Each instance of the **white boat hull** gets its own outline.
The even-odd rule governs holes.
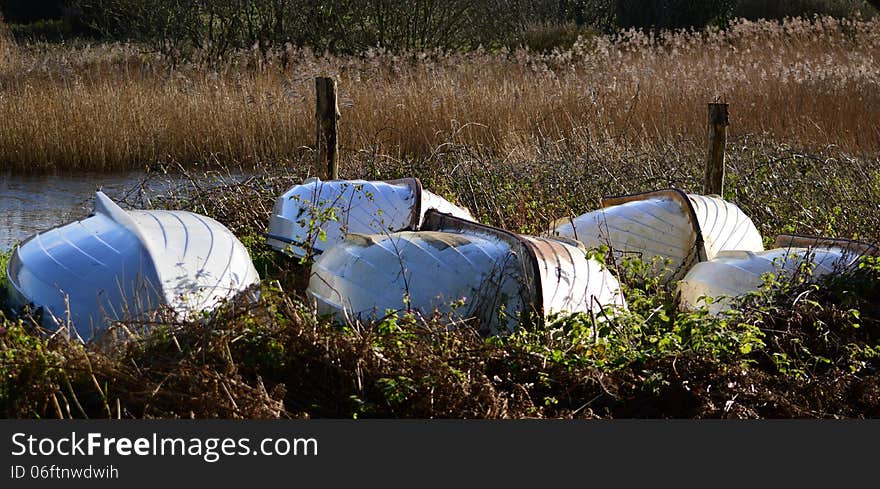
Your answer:
[[[294,186],[277,199],[268,226],[267,245],[298,258],[306,256],[309,249],[316,255],[342,241],[347,233],[368,234],[383,234],[405,230],[419,230],[426,211],[431,208],[469,220],[473,219],[469,212],[422,188],[420,182],[413,178],[391,181],[339,180],[325,181],[311,177],[300,185]]]
[[[352,235],[320,256],[315,262],[307,294],[317,305],[319,313],[332,315],[342,321],[373,321],[391,313],[410,311],[426,316],[439,312],[453,321],[476,319],[484,332],[495,334],[513,331],[525,317],[538,314],[544,317],[563,313],[600,312],[605,308],[626,307],[619,285],[610,272],[597,262],[587,259],[584,250],[570,244],[546,238],[520,237],[500,230],[431,211],[426,216],[423,232],[403,232],[381,235]]]
[[[676,190],[664,190],[637,195],[601,199],[603,208],[572,219],[557,221],[554,234],[580,240],[588,249],[607,245],[618,262],[627,257],[634,257],[654,265],[654,270],[667,282],[681,278],[693,264],[712,258],[722,251],[729,250],[762,251],[763,246],[760,234],[750,219],[736,206],[719,198],[696,195],[688,195]]]
[[[865,253],[875,253],[876,249],[867,244],[844,240],[833,240],[818,238],[783,236],[778,238],[774,249],[759,252],[737,251],[726,251],[718,253],[714,259],[695,265],[678,284],[681,304],[685,309],[697,309],[705,306],[711,314],[719,314],[731,308],[734,300],[758,289],[763,283],[763,274],[773,273],[783,281],[791,277],[809,263],[808,269],[814,279],[830,274],[847,270]],[[705,296],[712,299],[707,303]]]
[[[165,305],[187,317],[211,308],[260,280],[245,247],[220,223],[207,217],[184,211],[141,210],[127,211],[120,208],[102,193],[97,192],[95,215],[35,235],[16,249],[8,267],[9,287],[15,305],[33,304],[41,309],[45,327],[55,328],[61,325],[71,325],[82,339],[90,339],[105,328],[111,321],[140,316]]]

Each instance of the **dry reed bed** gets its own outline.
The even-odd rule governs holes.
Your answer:
[[[173,66],[133,45],[13,46],[7,38],[0,46],[0,168],[19,170],[135,169],[158,162],[250,164],[263,161],[301,161],[313,139],[314,76],[328,74],[340,78],[343,158],[357,166],[365,154],[425,158],[452,141],[484,156],[509,161],[532,161],[550,156],[655,152],[680,144],[702,144],[706,102],[718,98],[732,103],[732,135],[759,134],[809,150],[833,146],[853,155],[875,154],[880,147],[880,66],[875,58],[880,51],[880,21],[793,20],[783,23],[739,21],[728,31],[651,35],[635,32],[584,40],[569,51],[541,55],[527,52],[417,53],[399,55],[378,51],[342,58],[291,48],[261,58],[257,52],[243,52],[230,60]]]

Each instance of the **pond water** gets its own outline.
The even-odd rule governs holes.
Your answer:
[[[128,189],[134,188],[143,177],[142,172],[119,174],[81,174],[74,176],[57,176],[53,175],[23,176],[8,174],[0,174],[0,251],[5,251],[18,242],[35,233],[88,215],[92,210],[95,190],[102,189],[112,198],[117,198]]]
[[[16,175],[0,172],[0,252],[5,251],[35,233],[87,216],[92,212],[95,192],[100,189],[113,199],[138,207],[151,197],[185,181],[184,177],[163,176],[159,178],[147,178],[143,171],[111,174],[105,173],[79,173],[75,175]],[[232,178],[244,178],[239,175]]]

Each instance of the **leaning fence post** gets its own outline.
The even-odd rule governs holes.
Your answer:
[[[716,194],[723,197],[725,169],[724,164],[727,128],[729,122],[728,113],[728,103],[709,103],[708,108],[708,152],[705,171],[704,194]]]
[[[326,168],[326,179],[339,179],[338,155],[337,122],[339,118],[336,89],[337,85],[335,79],[328,77],[316,77],[316,134],[317,164],[319,168]]]

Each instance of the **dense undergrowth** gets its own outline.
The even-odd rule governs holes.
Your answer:
[[[290,292],[266,283],[259,304],[231,303],[200,321],[183,324],[166,321],[139,335],[130,323],[126,332],[89,346],[37,333],[27,321],[5,321],[0,336],[0,370],[4,377],[0,398],[5,416],[70,417],[696,417],[874,417],[880,415],[878,317],[875,311],[856,313],[876,298],[852,296],[853,288],[868,287],[876,294],[880,276],[880,262],[872,258],[845,280],[818,285],[769,283],[743,311],[718,319],[677,311],[661,291],[628,289],[631,312],[601,325],[584,316],[565,317],[505,338],[483,338],[468,328],[450,332],[432,318],[394,317],[373,325],[336,326],[320,320]]]
[[[201,175],[152,199],[151,206],[192,210],[217,218],[244,240],[263,279],[260,302],[234,301],[194,322],[159,316],[152,324],[121,323],[100,341],[84,345],[41,331],[29,319],[4,319],[0,337],[0,412],[7,417],[520,417],[880,417],[880,321],[880,260],[866,257],[857,269],[816,283],[800,278],[768,278],[764,288],[748,297],[735,312],[716,318],[703,311],[679,311],[674,296],[635,261],[614,265],[624,284],[629,310],[601,323],[585,315],[558,318],[503,338],[484,338],[468,327],[448,332],[440,317],[394,316],[375,324],[334,325],[316,316],[304,299],[309,267],[279,256],[265,246],[262,236],[275,197],[306,174],[307,170],[266,170],[245,181],[204,187]],[[469,206],[482,221],[525,232],[539,232],[552,217],[588,210],[600,194],[667,186],[693,188],[698,175],[660,172],[666,163],[655,156],[616,166],[645,173],[644,181],[626,172],[615,188],[614,174],[586,164],[549,163],[526,169],[496,161],[492,167],[474,161],[457,172],[442,158],[432,162],[374,161],[374,165],[344,168],[353,177],[388,178],[414,174],[449,198]],[[796,153],[777,145],[732,152],[729,196],[743,206],[768,238],[795,225],[795,231],[854,236],[876,243],[877,175],[864,180],[859,159],[831,166],[826,158]],[[863,206],[844,210],[837,192],[851,192]],[[829,185],[822,196],[805,192],[817,185]]]

